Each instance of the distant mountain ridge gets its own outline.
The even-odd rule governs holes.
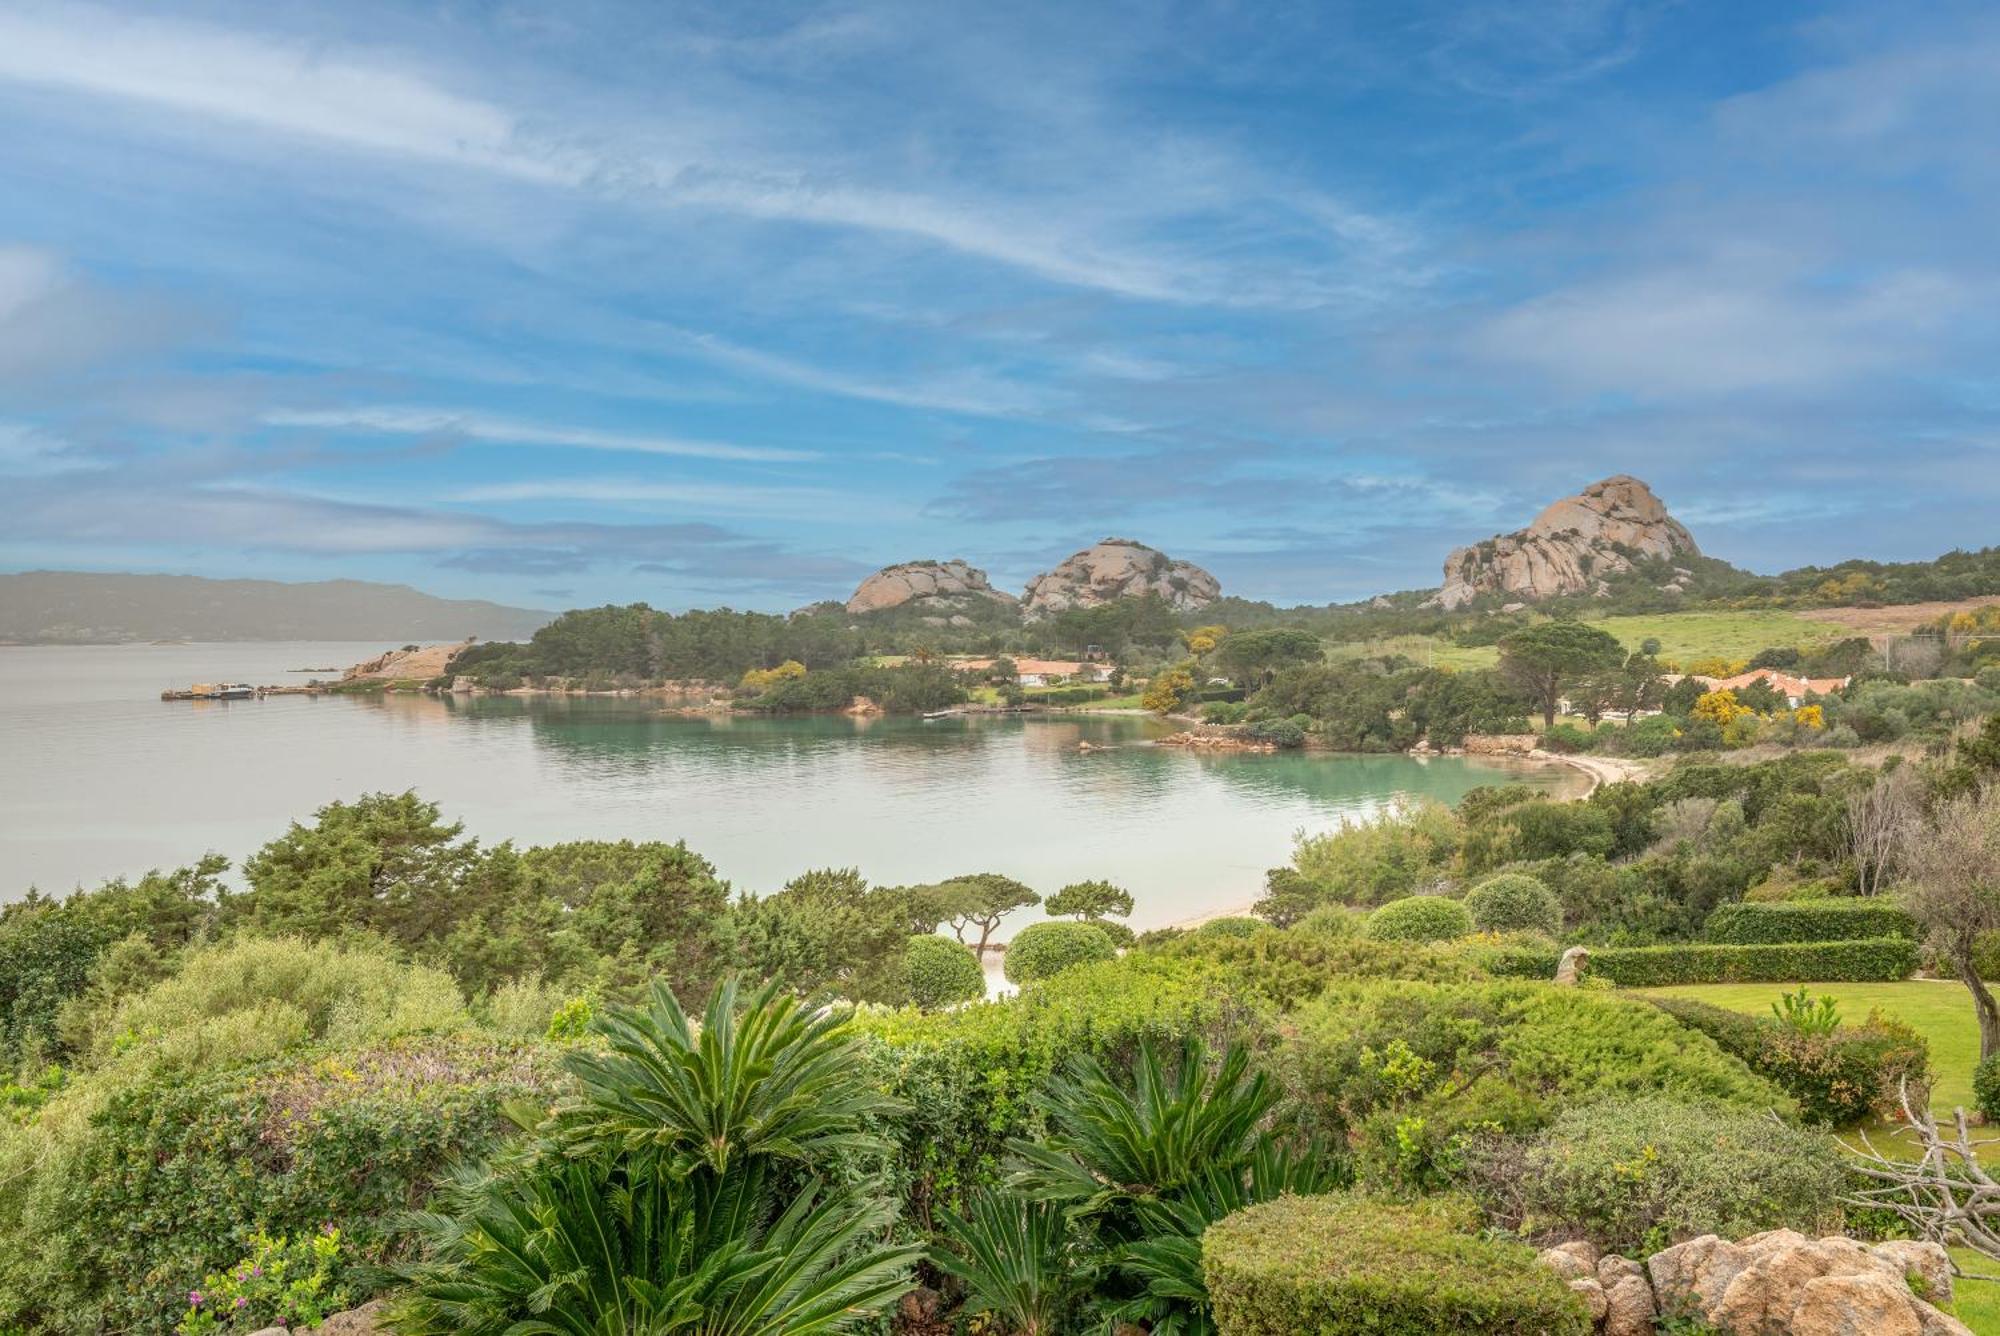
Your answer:
[[[556,614],[477,600],[445,600],[403,585],[344,580],[297,583],[175,575],[34,571],[0,575],[0,643],[111,643],[160,640],[233,641],[280,640],[357,640],[398,641],[527,638]]]

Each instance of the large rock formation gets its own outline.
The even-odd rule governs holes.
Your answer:
[[[1816,1239],[1788,1230],[1773,1230],[1733,1243],[1708,1234],[1652,1254],[1643,1265],[1615,1255],[1600,1256],[1588,1242],[1568,1242],[1540,1253],[1539,1261],[1565,1280],[1591,1315],[1594,1330],[1604,1336],[1652,1336],[1656,1315],[1668,1314],[1741,1336],[1971,1336],[1970,1329],[1934,1305],[1953,1301],[1953,1279],[1949,1255],[1936,1243],[1901,1240],[1867,1244],[1839,1236]]]
[[[948,561],[915,561],[888,566],[865,579],[844,606],[848,613],[875,612],[918,601],[935,608],[962,609],[981,599],[1011,605],[1017,602],[1012,596],[991,586],[985,572],[959,559]]]
[[[1563,595],[1602,592],[1604,575],[1632,570],[1636,559],[1700,556],[1689,530],[1673,519],[1645,482],[1620,474],[1590,485],[1577,495],[1553,502],[1525,529],[1451,552],[1444,565],[1444,583],[1434,603],[1447,609],[1459,608],[1486,594],[1501,594],[1528,601]],[[1669,584],[1678,589],[1689,576],[1678,570]]]
[[[1069,557],[1052,570],[1036,576],[1027,587],[1023,604],[1031,615],[1059,612],[1069,608],[1097,606],[1122,598],[1158,595],[1179,612],[1201,608],[1220,596],[1220,584],[1211,573],[1191,563],[1173,560],[1157,550],[1130,539],[1108,538]]]

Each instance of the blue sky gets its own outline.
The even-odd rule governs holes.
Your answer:
[[[778,608],[845,593],[869,569],[901,558],[966,556],[1010,586],[1101,535],[1132,535],[1212,568],[1231,593],[1321,603],[1434,584],[1446,549],[1525,522],[1544,501],[1615,471],[1647,478],[1713,554],[1766,570],[1854,555],[1909,559],[1998,541],[2000,12],[1991,7],[1687,3],[1201,4],[321,3],[71,5],[0,2],[0,566],[157,570],[293,579],[357,576],[547,607],[617,600]]]

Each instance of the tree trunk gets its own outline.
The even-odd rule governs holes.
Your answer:
[[[1972,995],[1979,1023],[1981,1062],[2000,1052],[2000,1006],[1986,982],[1980,978],[1969,949],[1958,954],[1956,962],[1961,979]]]

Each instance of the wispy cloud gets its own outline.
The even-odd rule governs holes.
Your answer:
[[[388,62],[380,53],[350,54],[314,45],[174,19],[82,6],[33,6],[0,12],[0,79],[145,104],[352,149],[466,166],[548,184],[575,185],[584,177],[578,165],[558,163],[522,140],[515,116],[491,103],[452,93],[424,75]]]
[[[820,458],[819,452],[792,448],[756,446],[514,420],[473,411],[403,406],[381,406],[364,408],[272,411],[264,420],[274,427],[338,430],[395,435],[451,437],[490,445],[568,448],[745,462],[797,462]]]
[[[666,505],[766,516],[822,516],[837,508],[840,514],[855,517],[870,513],[882,518],[897,509],[870,495],[816,487],[783,487],[647,480],[628,477],[569,477],[483,484],[455,491],[446,499],[461,503],[503,503],[574,501],[621,507],[651,507]]]

